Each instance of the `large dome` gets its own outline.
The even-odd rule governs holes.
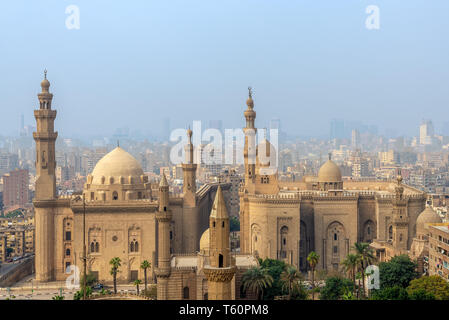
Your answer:
[[[210,230],[209,228],[205,230],[200,239],[200,251],[207,251],[209,250],[210,234]]]
[[[342,181],[342,177],[340,169],[332,160],[328,160],[327,162],[322,165],[319,171],[318,176],[318,182],[340,182]]]
[[[141,183],[141,177],[144,173],[140,164],[134,157],[120,147],[117,147],[107,154],[101,159],[99,160],[91,174],[93,179],[91,184],[104,184],[104,180],[111,184],[111,177],[113,182],[119,183],[120,178],[124,179],[125,183],[129,184],[129,177],[131,177],[133,183]]]
[[[427,230],[426,224],[433,223],[441,223],[442,221],[441,217],[429,206],[427,206],[424,211],[421,212],[418,217],[416,221],[416,229],[417,233],[426,233],[426,228]]]

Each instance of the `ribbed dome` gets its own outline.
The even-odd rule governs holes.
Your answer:
[[[322,165],[319,171],[318,176],[318,182],[340,182],[342,181],[342,177],[341,172],[339,168],[332,160],[328,160],[327,162]]]
[[[425,224],[434,223],[441,223],[442,221],[441,217],[429,206],[427,206],[424,211],[421,212],[418,217],[416,221],[416,227],[417,233],[426,233],[427,228]]]
[[[114,183],[119,183],[119,178],[122,177],[127,185],[129,182],[129,177],[132,177],[133,183],[141,183],[141,177],[144,173],[141,166],[137,160],[127,152],[119,147],[117,147],[107,154],[101,159],[97,163],[91,175],[93,176],[92,184],[102,184],[102,177],[104,177],[106,183],[110,183],[110,178],[113,178]]]
[[[210,232],[209,234],[210,229],[209,228],[205,230],[200,239],[200,251],[205,251],[209,250]]]

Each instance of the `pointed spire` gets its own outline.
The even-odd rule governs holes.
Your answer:
[[[332,155],[332,154],[330,151],[328,154],[328,160],[331,161]]]
[[[219,184],[216,194],[212,209],[210,216],[212,218],[219,218],[226,219],[228,218],[228,214],[225,202],[222,191],[221,187]]]
[[[187,131],[187,135],[189,140],[189,144],[192,144],[192,135],[193,133],[191,129],[190,128],[190,124],[189,127]]]
[[[119,142],[119,140],[117,140],[117,147],[120,147]]]
[[[160,182],[159,187],[165,187],[169,186],[166,178],[165,171],[162,176],[162,178]]]
[[[44,69],[44,78],[46,81],[47,77],[47,69]]]

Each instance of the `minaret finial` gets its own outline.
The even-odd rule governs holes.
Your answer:
[[[249,86],[248,89],[249,94],[249,98],[253,98],[252,97],[253,90],[251,86]]]
[[[117,147],[120,147],[119,142],[119,140],[117,140]]]
[[[333,153],[329,152],[328,155],[329,160],[331,160],[332,154]]]
[[[47,79],[47,69],[44,69],[44,79]]]

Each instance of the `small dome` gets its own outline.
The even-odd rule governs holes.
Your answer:
[[[416,221],[416,229],[417,233],[426,233],[427,228],[427,224],[432,223],[441,223],[442,221],[441,217],[429,206],[427,206],[424,211],[421,212],[418,217]]]
[[[340,182],[342,181],[342,177],[340,169],[333,161],[329,159],[327,162],[322,165],[319,171],[318,176],[318,182]]]
[[[200,239],[200,251],[205,251],[209,250],[210,230],[209,228],[205,230]]]
[[[92,180],[92,184],[102,184],[103,177],[112,177],[114,182],[120,183],[120,177],[128,177],[124,183],[128,183],[130,177],[133,183],[141,183],[141,177],[144,173],[141,166],[137,160],[127,152],[119,147],[117,147],[107,154],[101,159],[99,160],[91,174],[93,178]],[[111,180],[107,180],[104,182],[108,182]]]
[[[254,102],[252,98],[253,97],[249,97],[246,102],[247,106],[252,109],[254,106]]]

